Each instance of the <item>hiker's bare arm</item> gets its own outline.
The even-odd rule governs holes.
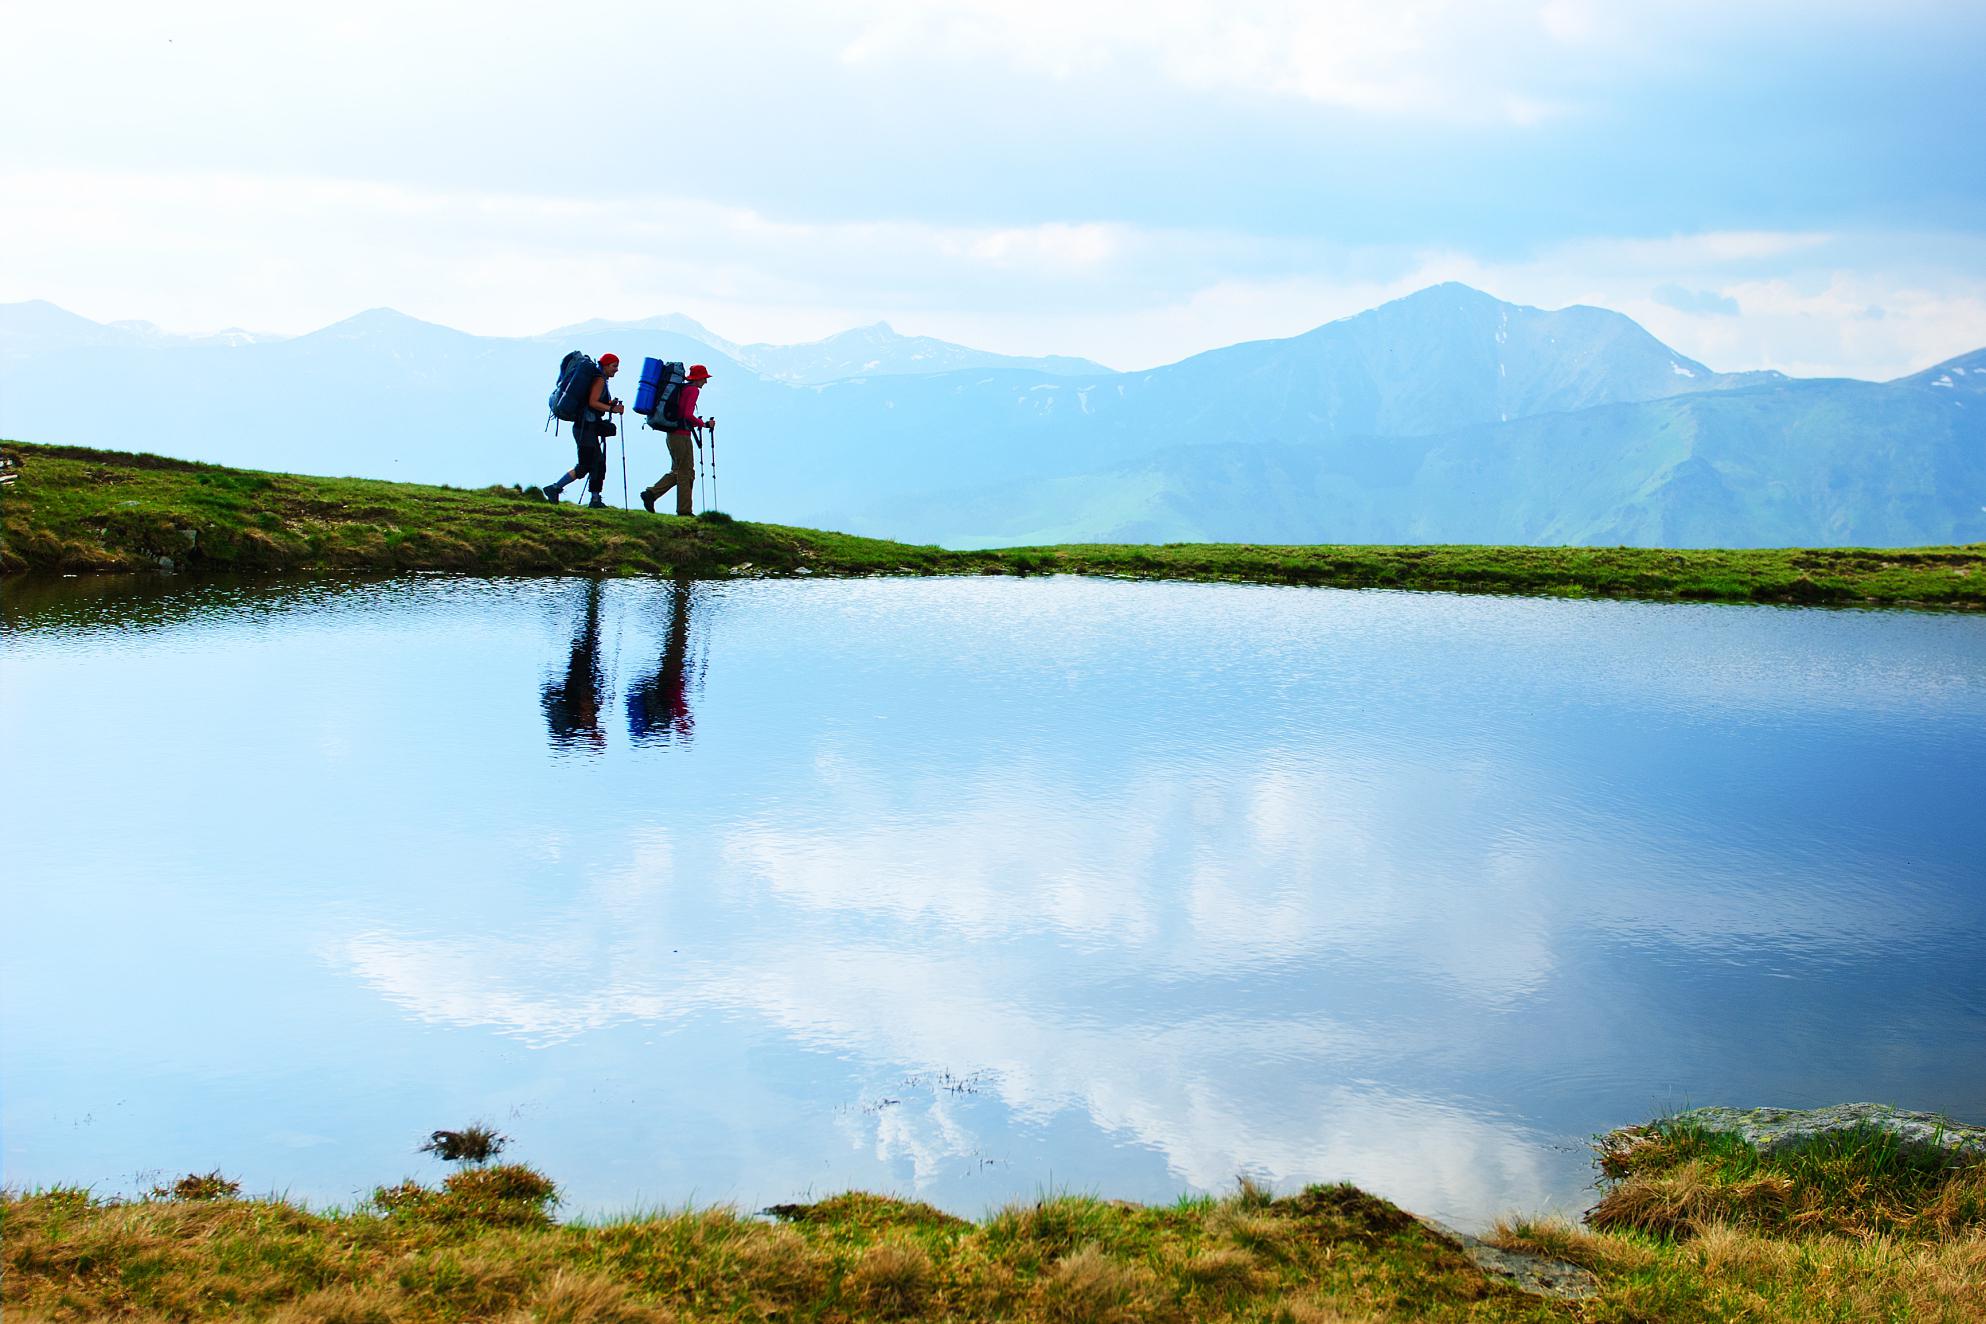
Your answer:
[[[606,377],[595,377],[592,387],[589,402],[589,408],[596,411],[622,412],[624,407],[620,402],[611,400],[606,394]]]

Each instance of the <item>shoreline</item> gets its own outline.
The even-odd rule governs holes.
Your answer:
[[[1,1284],[10,1319],[273,1319],[295,1324],[483,1319],[615,1322],[709,1319],[1135,1321],[1276,1320],[1299,1324],[1376,1320],[1975,1320],[1986,1297],[1986,1129],[1868,1104],[1810,1111],[1702,1109],[1611,1132],[1595,1144],[1603,1195],[1584,1224],[1505,1218],[1480,1239],[1450,1230],[1347,1184],[1312,1185],[1281,1195],[1242,1180],[1232,1194],[1150,1206],[1090,1197],[1045,1197],[966,1220],[916,1201],[854,1192],[745,1214],[729,1208],[684,1208],[558,1223],[555,1182],[526,1164],[495,1161],[500,1135],[434,1187],[405,1179],[351,1208],[315,1211],[279,1198],[248,1199],[222,1173],[192,1174],[139,1200],[103,1200],[76,1188],[0,1192]]]
[[[489,576],[644,575],[700,578],[1075,574],[1162,581],[1243,583],[1591,599],[1970,611],[1986,608],[1986,544],[1935,548],[1687,549],[1556,547],[1196,544],[1152,545],[1082,544],[962,551],[714,516],[683,517],[550,504],[516,488],[459,489],[360,479],[331,479],[243,470],[132,453],[5,442],[0,447],[22,459],[22,477],[0,490],[0,576],[10,581],[105,573],[274,575],[430,571]]]

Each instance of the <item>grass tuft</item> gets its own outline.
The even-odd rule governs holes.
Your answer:
[[[236,1198],[240,1193],[240,1182],[225,1177],[218,1170],[205,1174],[188,1174],[170,1185],[155,1185],[149,1192],[154,1198],[167,1200],[198,1201]]]
[[[1036,1298],[1044,1318],[1057,1324],[1121,1324],[1153,1318],[1157,1313],[1156,1284],[1151,1273],[1139,1266],[1123,1263],[1095,1245],[1085,1245],[1055,1263],[1038,1284]]]
[[[1986,1230],[1986,1157],[1909,1142],[1882,1127],[1866,1126],[1825,1133],[1802,1143],[1763,1149],[1735,1135],[1676,1119],[1612,1133],[1599,1145],[1600,1169],[1610,1187],[1587,1217],[1593,1228],[1687,1237],[1721,1224],[1770,1232],[1825,1232],[1848,1236],[1944,1237]]]
[[[389,1216],[425,1221],[474,1223],[490,1226],[548,1226],[552,1209],[560,1202],[556,1187],[548,1177],[521,1163],[462,1169],[448,1176],[439,1191],[408,1179],[396,1186],[375,1189],[370,1205]]]
[[[636,1303],[625,1286],[602,1273],[560,1269],[534,1293],[530,1308],[512,1317],[538,1324],[656,1324],[673,1319],[673,1314],[659,1305]]]
[[[867,1312],[885,1319],[902,1319],[921,1313],[936,1286],[936,1272],[930,1255],[920,1246],[910,1241],[886,1241],[867,1248],[848,1276],[849,1289]]]
[[[1244,1248],[1233,1246],[1216,1246],[1187,1255],[1176,1263],[1170,1276],[1183,1285],[1196,1297],[1227,1303],[1252,1295],[1263,1279],[1260,1263],[1255,1255]]]
[[[399,1294],[379,1286],[357,1288],[347,1284],[321,1290],[279,1308],[269,1316],[270,1324],[399,1324],[408,1319],[404,1301]]]

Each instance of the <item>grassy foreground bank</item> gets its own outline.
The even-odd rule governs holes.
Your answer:
[[[304,1324],[416,1321],[918,1320],[1088,1322],[1243,1320],[1338,1324],[1366,1321],[1975,1321],[1986,1317],[1986,1165],[1979,1157],[1903,1147],[1881,1131],[1847,1132],[1774,1154],[1679,1123],[1616,1132],[1601,1147],[1606,1195],[1585,1226],[1505,1223],[1489,1239],[1514,1259],[1543,1254],[1584,1267],[1582,1295],[1569,1299],[1532,1294],[1480,1266],[1481,1255],[1383,1201],[1348,1186],[1316,1186],[1283,1198],[1244,1185],[1235,1195],[1156,1208],[1072,1196],[1007,1208],[973,1223],[920,1204],[855,1193],[748,1217],[723,1209],[650,1214],[603,1222],[557,1223],[552,1182],[524,1165],[462,1168],[440,1186],[385,1186],[354,1211],[313,1212],[278,1199],[241,1199],[220,1176],[190,1177],[143,1200],[120,1203],[65,1189],[0,1196],[5,1318],[14,1321],[264,1319]]]
[[[1078,573],[1136,577],[1565,596],[1810,604],[1986,607],[1986,544],[1958,548],[1713,550],[1444,546],[1073,545],[962,553],[784,526],[549,505],[517,489],[460,490],[367,480],[313,478],[238,470],[148,456],[71,447],[3,443],[22,462],[22,478],[0,490],[0,574],[60,574],[161,568],[258,572],[441,570],[483,574],[865,575]]]

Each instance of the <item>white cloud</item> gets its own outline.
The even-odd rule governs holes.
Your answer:
[[[584,318],[684,311],[722,325],[740,338],[803,339],[844,329],[850,316],[897,314],[934,281],[990,292],[1015,286],[1041,289],[1108,268],[1121,257],[1131,232],[1120,226],[1055,221],[1032,226],[943,225],[906,221],[799,222],[767,216],[752,209],[665,195],[597,202],[542,195],[420,188],[363,180],[214,173],[191,174],[44,170],[0,174],[0,187],[13,201],[0,217],[0,245],[16,257],[0,284],[0,298],[49,298],[100,319],[141,316],[183,328],[245,324],[294,334],[377,303],[482,333],[528,333]],[[190,268],[211,273],[197,284],[180,278]]]
[[[1836,237],[1827,233],[1768,231],[1716,231],[1701,233],[1604,241],[1604,256],[1615,269],[1662,272],[1749,263],[1782,258],[1823,248]]]
[[[735,340],[803,341],[874,320],[1012,353],[1076,353],[1122,368],[1149,366],[1236,341],[1291,335],[1443,280],[1461,280],[1513,301],[1547,307],[1586,302],[1628,313],[1679,350],[1720,370],[1773,368],[1795,374],[1891,378],[1986,343],[1986,238],[1744,230],[1570,241],[1519,258],[1067,219],[1024,225],[946,224],[887,218],[813,222],[667,193],[602,201],[516,192],[414,187],[371,180],[230,173],[115,172],[76,168],[1,172],[0,245],[12,258],[0,280],[0,299],[48,298],[101,321],[140,317],[186,331],[238,326],[295,334],[379,304],[480,333],[525,334],[585,319],[683,311]],[[1740,304],[1738,316],[1686,312],[1660,291],[1681,287]]]
[[[1487,262],[1456,253],[1430,258],[1406,279],[1409,285],[1432,276],[1466,281],[1513,300],[1547,306],[1584,303],[1620,310],[1674,347],[1720,371],[1771,369],[1797,376],[1850,376],[1885,381],[1986,344],[1986,237],[1959,234],[1737,233],[1577,242],[1557,245],[1523,261]],[[1680,285],[1703,295],[1696,309],[1679,309],[1663,290]]]
[[[1949,235],[1855,234],[1834,218],[1804,226],[1715,197],[1649,192],[1649,234],[1571,241],[1558,228],[1604,188],[1664,179],[1677,154],[1788,171],[1793,194],[1831,198],[1834,164],[1794,168],[1768,139],[1702,142],[1701,118],[1669,120],[1678,69],[1720,69],[1799,22],[1806,54],[1859,50],[1875,19],[1851,0],[1631,3],[1560,0],[859,0],[840,8],[758,2],[710,9],[689,34],[669,11],[607,0],[582,24],[553,22],[518,0],[478,8],[359,0],[319,11],[222,0],[167,7],[113,1],[104,7],[17,6],[0,52],[0,119],[24,126],[0,171],[1,298],[47,298],[103,320],[140,316],[191,331],[238,325],[294,333],[379,303],[478,332],[527,332],[586,318],[683,311],[738,340],[803,341],[875,319],[1008,352],[1081,354],[1120,367],[1143,367],[1237,340],[1290,334],[1446,277],[1544,307],[1582,299],[1623,309],[1712,366],[1889,376],[1986,342],[1978,317],[1986,255]],[[1713,324],[1651,298],[1665,284],[1757,306]],[[1608,157],[1591,177],[1566,181],[1559,166],[1596,110]],[[1948,0],[1910,0],[1890,28],[1947,23],[1962,11]],[[1727,221],[1687,235],[1661,232],[1706,204]],[[1539,235],[1530,257],[1486,257],[1515,233]],[[646,70],[687,48],[666,97]],[[561,151],[609,198],[570,190]],[[1173,176],[1146,154],[1152,133],[1166,133]],[[1435,239],[1353,241],[1406,224]],[[1065,195],[1083,180],[1103,181],[1078,205]],[[1486,153],[1499,173],[1477,177],[1467,167]],[[600,59],[589,81],[562,73]],[[1494,219],[1470,214],[1488,190]]]
[[[860,0],[842,10],[853,30],[838,52],[845,63],[876,67],[937,61],[964,65],[996,62],[1016,72],[1064,81],[1121,79],[1130,83],[1199,92],[1286,97],[1385,118],[1531,126],[1597,101],[1624,77],[1659,68],[1674,54],[1672,34],[1713,34],[1726,41],[1748,32],[1779,42],[1788,22],[1813,30],[1855,23],[1866,16],[1854,0],[1755,0],[1738,12],[1714,0],[1597,3],[1593,0]],[[1921,0],[1912,7],[1935,12],[1944,0]]]
[[[876,0],[858,8],[859,28],[842,50],[843,59],[860,65],[943,58],[1002,61],[1021,71],[1063,80],[1116,74],[1192,90],[1286,96],[1380,115],[1480,120],[1486,112],[1514,123],[1535,123],[1550,111],[1549,99],[1522,85],[1530,73],[1515,59],[1485,59],[1486,46],[1510,54],[1564,40],[1571,20],[1529,0],[1336,0],[1332,3],[1275,0],[1213,5],[1192,0],[958,0],[934,5],[923,0]]]

